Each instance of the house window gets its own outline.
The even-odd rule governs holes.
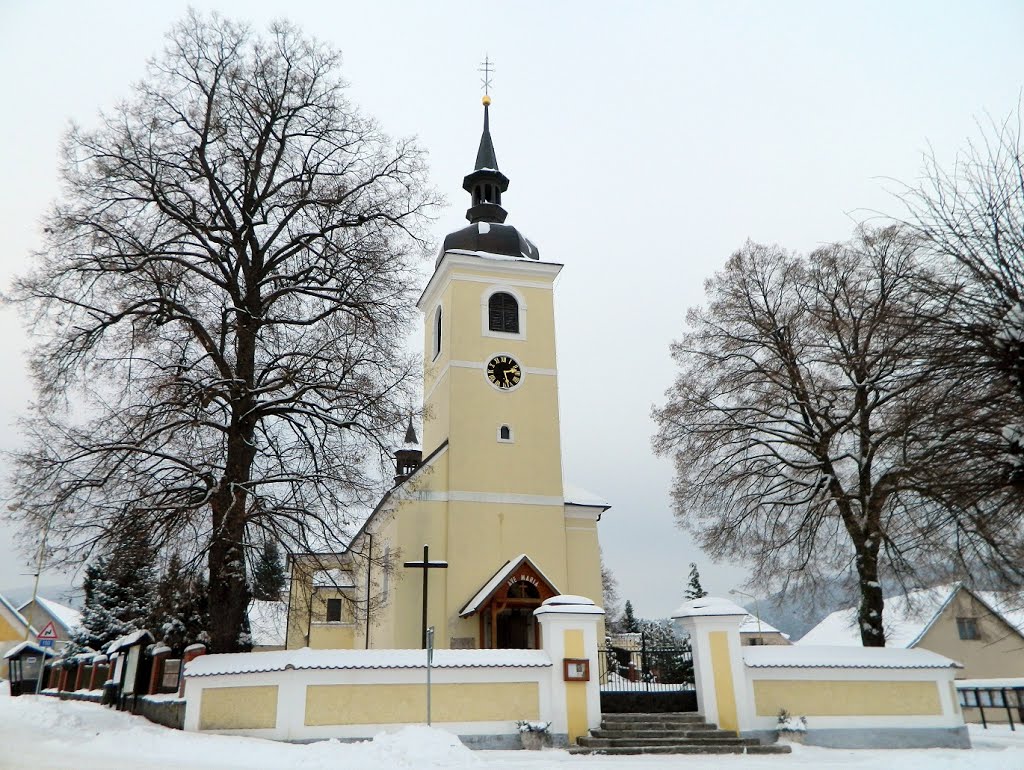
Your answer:
[[[748,646],[764,646],[764,640],[759,637],[751,637],[748,641]]]
[[[327,599],[327,622],[341,622],[342,599],[338,598]]]
[[[978,640],[980,637],[977,626],[977,622],[975,618],[958,617],[956,621],[960,640]]]
[[[434,336],[433,357],[436,358],[439,354],[441,350],[442,338],[442,309],[440,305],[436,309],[434,319]]]
[[[519,309],[517,301],[512,295],[505,292],[498,292],[490,296],[488,303],[488,326],[490,331],[519,334]]]
[[[501,442],[512,442],[512,431],[509,425],[501,425],[498,430],[498,434],[497,439]]]

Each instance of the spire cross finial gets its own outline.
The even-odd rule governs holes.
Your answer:
[[[484,76],[481,80],[485,96],[489,96],[489,88],[492,86],[490,77],[495,71],[493,64],[489,59],[489,56],[485,55],[485,60],[478,69],[479,72],[483,72]]]

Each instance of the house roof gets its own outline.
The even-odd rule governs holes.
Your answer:
[[[24,641],[9,649],[3,656],[4,659],[10,659],[15,657],[23,651],[27,649],[34,653],[52,657],[56,654],[51,650],[42,647],[30,641]]]
[[[598,495],[583,488],[567,482],[563,482],[563,496],[565,505],[571,505],[585,507],[595,507],[603,510],[607,510],[612,506]]]
[[[71,607],[37,595],[36,603],[58,623],[62,626],[67,634],[71,634],[81,623],[82,613]],[[19,612],[23,611],[33,602],[29,600],[18,608]]]
[[[752,614],[747,614],[740,626],[739,633],[756,634],[770,634],[772,633],[779,634],[788,640],[789,635],[782,632],[773,626],[763,620]]]
[[[460,617],[467,617],[478,611],[480,607],[486,603],[502,584],[506,580],[525,563],[529,564],[530,568],[549,585],[554,592],[558,594],[558,590],[552,582],[529,558],[526,554],[521,554],[506,562],[460,610]]]
[[[883,620],[887,647],[911,648],[919,642],[960,590],[966,591],[1020,634],[1024,635],[1024,612],[1019,609],[1004,612],[999,609],[1000,605],[1011,608],[1015,605],[1010,595],[991,592],[976,592],[958,582],[915,591],[886,599]],[[861,638],[857,623],[858,607],[849,607],[829,614],[798,641],[798,645],[826,645],[861,646]]]
[[[19,625],[23,628],[29,628],[34,636],[36,631],[29,623],[27,619],[0,593],[0,612],[6,611],[10,616],[14,625]]]

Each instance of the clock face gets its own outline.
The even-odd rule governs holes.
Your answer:
[[[497,387],[505,390],[513,388],[519,384],[522,378],[522,372],[519,364],[513,359],[506,355],[498,355],[491,359],[487,365],[487,376],[491,383]]]

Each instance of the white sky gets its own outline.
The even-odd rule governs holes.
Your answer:
[[[884,178],[914,181],[929,142],[942,158],[951,156],[987,111],[1002,117],[1017,105],[1024,79],[1024,5],[1016,2],[817,2],[515,3],[265,2],[192,2],[261,27],[282,14],[343,51],[352,98],[395,136],[416,134],[431,154],[432,178],[451,203],[434,227],[437,238],[464,225],[468,196],[459,188],[475,157],[481,119],[477,66],[487,52],[496,62],[492,131],[501,168],[512,180],[504,200],[510,219],[538,245],[543,259],[565,263],[558,287],[557,310],[563,448],[567,478],[606,497],[614,506],[600,523],[605,557],[640,616],[665,616],[679,603],[690,560],[699,564],[706,588],[719,595],[742,583],[746,574],[736,565],[712,564],[674,524],[668,502],[670,467],[652,456],[650,411],[673,379],[667,345],[681,332],[685,308],[701,301],[702,284],[747,237],[802,250],[843,237],[870,211],[897,211]],[[43,212],[56,193],[57,144],[70,119],[89,125],[143,75],[145,59],[161,49],[163,33],[186,12],[187,2],[0,2],[0,236],[0,284],[26,267]],[[9,311],[0,312],[0,449],[17,444],[13,421],[30,397],[21,356],[29,338]],[[0,523],[0,590],[26,584],[28,569],[9,547],[10,533]]]

